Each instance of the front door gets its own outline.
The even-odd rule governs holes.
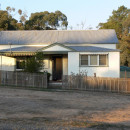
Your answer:
[[[63,79],[62,78],[62,57],[53,57],[53,72],[52,76],[53,74],[53,80],[55,81]]]

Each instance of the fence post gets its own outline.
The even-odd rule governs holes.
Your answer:
[[[46,72],[43,76],[44,81],[43,84],[43,88],[47,88],[48,83],[47,79],[48,81],[47,74]]]
[[[33,88],[34,86],[34,78],[35,80],[34,76],[35,77],[33,72]]]
[[[127,79],[124,80],[126,80],[125,84],[126,82],[126,94],[127,92],[127,88],[128,90],[127,83]]]
[[[117,79],[114,79],[114,93],[116,91],[115,88],[116,88],[115,85],[115,80]]]
[[[0,86],[1,84],[1,70],[0,72]]]
[[[24,86],[24,72],[22,72],[22,86]]]
[[[106,81],[106,90],[105,90],[106,92],[108,88],[107,83],[107,78]]]
[[[16,72],[16,87],[17,85],[17,70]]]
[[[45,88],[44,87],[43,81],[44,77],[44,73],[42,76],[42,80],[41,78],[42,82],[41,83],[41,87]]]
[[[48,82],[49,80],[47,74],[46,75],[46,89],[48,86]]]
[[[119,77],[118,79],[118,93],[119,91]]]
[[[110,91],[112,91],[111,82],[111,77],[110,80]]]

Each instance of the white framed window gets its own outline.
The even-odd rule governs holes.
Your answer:
[[[80,64],[83,66],[87,66],[88,64],[88,55],[81,55],[80,58]]]
[[[81,54],[80,57],[80,66],[108,66],[108,54]]]
[[[108,64],[108,56],[106,55],[99,55],[99,66],[107,66]]]
[[[97,66],[98,64],[98,55],[90,55],[90,66]]]

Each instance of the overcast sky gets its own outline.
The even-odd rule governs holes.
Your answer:
[[[113,10],[117,10],[119,6],[123,5],[127,7],[128,8],[130,8],[130,0],[0,0],[1,8],[3,10],[5,10],[7,6],[13,7],[17,9],[21,9],[27,12],[27,14],[29,17],[31,13],[38,12],[46,11],[53,12],[57,10],[59,10],[64,13],[67,17],[69,22],[68,29],[69,29],[71,25],[73,28],[74,29],[81,29],[81,23],[82,21],[85,25],[84,29],[89,29],[87,28],[91,27],[96,30],[96,26],[101,22],[106,22],[106,21],[109,17],[111,14]],[[18,16],[17,15],[14,17],[18,19]]]

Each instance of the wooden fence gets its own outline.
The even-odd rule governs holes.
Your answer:
[[[130,78],[125,79],[123,78],[107,78],[91,77],[83,76],[79,75],[81,76],[63,76],[63,80],[62,87],[64,89],[70,89],[85,90],[100,91],[104,91],[119,92],[123,92],[130,93]]]
[[[22,72],[8,71],[0,71],[0,85],[15,86],[21,86],[28,87],[26,86],[33,87],[38,87],[47,88],[47,74],[43,74],[31,73]]]
[[[123,78],[130,78],[130,71],[120,71],[120,77]]]

